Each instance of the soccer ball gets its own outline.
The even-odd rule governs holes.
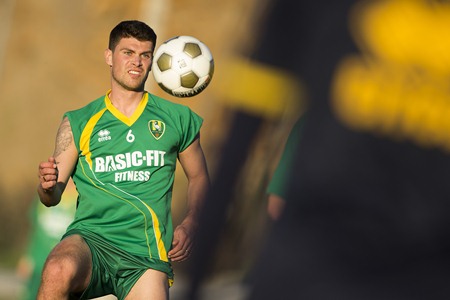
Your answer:
[[[203,91],[210,83],[214,72],[214,60],[210,51],[206,45],[194,37],[188,36],[178,36],[170,39],[161,44],[155,53],[152,66],[152,72],[156,82],[166,92],[177,97],[191,97],[196,95]]]

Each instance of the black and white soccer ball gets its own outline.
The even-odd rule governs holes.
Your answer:
[[[176,97],[191,97],[196,95],[203,91],[210,83],[214,72],[214,59],[208,47],[202,42],[191,36],[177,36],[166,41],[158,47],[153,58],[152,71],[155,80],[164,91]]]

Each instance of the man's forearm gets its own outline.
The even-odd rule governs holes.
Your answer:
[[[62,187],[63,183],[58,183],[53,189],[49,190],[43,189],[41,185],[42,184],[39,184],[37,190],[41,203],[48,207],[57,205],[60,202],[62,194],[64,188]]]
[[[196,182],[190,182],[188,186],[188,195],[187,212],[185,217],[180,225],[187,226],[195,231],[198,225],[199,215],[208,192],[210,187],[209,178],[205,176],[205,178],[200,179]]]

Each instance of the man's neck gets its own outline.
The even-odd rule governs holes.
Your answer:
[[[140,92],[120,90],[115,89],[110,91],[109,97],[113,106],[117,108],[123,114],[128,117],[131,117],[138,106],[143,97],[144,91],[140,91]]]

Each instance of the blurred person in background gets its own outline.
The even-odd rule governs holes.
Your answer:
[[[328,0],[310,1],[279,0],[270,2],[266,19],[260,30],[251,60],[273,67],[274,71],[285,69],[299,77],[308,101],[307,116],[301,134],[301,144],[293,160],[292,169],[300,171],[294,176],[288,176],[285,211],[267,237],[252,273],[249,299],[340,299],[353,300],[446,299],[450,293],[450,244],[448,240],[450,233],[450,187],[447,183],[450,173],[450,126],[448,115],[450,111],[450,94],[448,88],[450,67],[450,20],[450,1],[428,0],[344,0],[340,1]],[[226,161],[245,161],[250,138],[255,136],[265,118],[238,108],[235,113],[239,128],[246,128],[242,144],[235,142],[239,138],[232,134],[228,137],[223,167],[217,173],[217,183],[213,184],[212,195],[220,197],[234,186],[233,177],[237,171],[226,165]],[[215,208],[216,203],[210,203],[203,215],[201,226],[205,236],[217,235],[217,216],[226,211],[226,204]],[[193,264],[192,269],[193,278],[191,299],[195,299],[199,283],[206,273]],[[201,263],[213,250],[209,239],[197,261]],[[241,96],[254,100],[251,91]]]
[[[32,199],[33,201],[29,210],[30,226],[30,230],[26,251],[19,261],[17,268],[18,276],[24,280],[24,288],[21,297],[22,300],[35,300],[37,295],[41,279],[42,270],[46,259],[51,250],[60,241],[68,226],[72,221],[74,216],[78,194],[71,179],[68,183],[59,205],[51,208],[47,208],[41,203],[37,197]]]
[[[253,282],[249,299],[397,299],[445,299],[450,294],[449,281],[450,255],[449,186],[446,182],[450,175],[450,145],[448,115],[450,108],[450,95],[447,86],[450,69],[450,43],[442,36],[449,36],[450,1],[402,1],[394,0],[348,1],[304,1],[282,0],[274,1],[265,24],[261,29],[261,45],[255,47],[254,59],[291,70],[300,76],[307,91],[309,106],[301,137],[301,146],[295,156],[292,168],[300,171],[289,179],[284,213],[269,235],[253,272]]]
[[[105,52],[105,60],[111,71],[111,90],[101,97],[82,108],[65,114],[57,134],[55,152],[47,161],[40,163],[38,192],[41,202],[48,206],[57,205],[70,177],[74,180],[79,193],[78,204],[74,220],[69,226],[60,243],[52,250],[45,264],[38,299],[68,299],[72,297],[87,299],[110,294],[116,295],[118,299],[169,299],[168,290],[174,279],[171,262],[179,262],[188,259],[193,246],[195,231],[197,227],[197,213],[209,186],[209,178],[204,155],[200,143],[201,118],[187,107],[167,101],[145,91],[144,86],[150,71],[157,36],[148,25],[139,21],[122,21],[111,31],[108,48]],[[181,223],[173,230],[171,211],[171,201],[175,167],[178,159],[188,179],[187,205],[189,210]]]
[[[279,219],[284,210],[289,179],[290,177],[297,176],[296,170],[292,170],[293,161],[299,146],[303,118],[301,118],[296,121],[291,130],[287,139],[279,161],[277,165],[266,190],[268,203],[267,209],[270,219],[275,221]]]

